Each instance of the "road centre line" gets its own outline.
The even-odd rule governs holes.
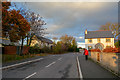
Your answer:
[[[36,72],[28,76],[24,79],[22,80],[25,80],[31,77],[36,74]]]
[[[61,58],[57,59],[59,60],[63,59]]]
[[[25,64],[37,61],[44,59],[45,58],[41,58],[33,60],[20,63],[8,66],[7,66],[0,68],[1,69],[5,69],[17,66],[24,64]]]
[[[48,65],[45,67],[50,67],[52,65],[56,63],[57,62],[53,62]]]
[[[83,80],[83,77],[80,65],[79,60],[77,55],[77,62],[79,75],[80,80]]]

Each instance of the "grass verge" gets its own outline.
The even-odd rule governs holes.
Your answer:
[[[30,54],[21,56],[19,55],[13,55],[3,54],[2,57],[2,63],[4,63],[16,61],[28,58],[31,58],[35,56],[33,55],[28,55]]]

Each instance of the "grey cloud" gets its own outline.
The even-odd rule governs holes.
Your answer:
[[[108,17],[108,19],[113,16],[109,16],[112,14],[113,15],[117,15],[117,11],[115,14],[114,10],[115,11],[116,8],[117,10],[117,3],[103,2],[105,3],[83,3],[82,6],[87,5],[87,7],[77,7],[73,4],[80,4],[78,3],[29,3],[27,4],[31,4],[34,9],[35,10],[46,18],[53,19],[54,23],[54,24],[59,25],[61,26],[59,27],[72,27],[77,23],[75,22],[79,23],[83,23],[86,22],[86,24],[92,23],[93,25],[92,21],[96,23],[95,21],[98,21],[99,19],[99,23],[103,21],[101,20],[106,20]],[[89,9],[89,5],[101,5],[99,6],[97,7],[99,8],[94,8],[94,7]],[[92,19],[94,20],[91,20]]]
[[[75,33],[84,34],[84,30],[86,29],[91,30],[96,30],[102,25],[103,25],[108,22],[117,22],[118,18],[118,11],[117,13],[118,7],[117,2],[104,2],[98,3],[100,2],[96,2],[74,3],[66,2],[68,3],[57,3],[53,2],[49,3],[50,2],[46,3],[42,2],[43,3],[37,2],[27,2],[26,5],[27,8],[29,8],[37,13],[42,14],[40,15],[47,19],[47,24],[48,30],[51,34],[54,33],[71,34],[71,35]],[[79,30],[80,28],[80,32]]]

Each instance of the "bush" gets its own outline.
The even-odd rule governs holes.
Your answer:
[[[105,52],[111,52],[115,53],[119,52],[118,49],[119,48],[115,48],[109,47],[111,48],[106,48],[102,51]]]
[[[95,52],[101,52],[101,50],[99,49],[92,49],[88,51]]]
[[[58,43],[53,47],[53,53],[56,54],[62,53],[63,48],[62,50],[62,44],[61,46],[60,42],[56,42]]]
[[[43,53],[51,53],[52,51],[48,46],[44,46],[41,51]]]
[[[120,48],[120,40],[116,42],[115,45],[116,48]]]
[[[41,49],[38,47],[30,47],[29,52],[29,53],[34,54],[36,54],[41,53]]]

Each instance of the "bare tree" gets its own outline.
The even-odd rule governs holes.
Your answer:
[[[30,30],[26,36],[27,38],[27,45],[30,46],[31,44],[32,38],[35,34],[36,35],[40,37],[45,35],[43,34],[47,34],[45,32],[46,28],[43,27],[43,25],[47,25],[46,24],[43,19],[40,15],[41,14],[37,14],[32,11],[29,10],[31,9],[20,8],[18,9],[15,3],[14,5],[19,11],[20,9],[20,12],[27,20],[30,24],[31,29]],[[27,3],[23,4],[26,5],[26,4]]]
[[[59,38],[56,37],[51,38],[55,41],[54,42]]]
[[[106,23],[106,24],[101,26],[100,29],[101,30],[111,30],[113,33],[115,37],[115,38],[120,34],[118,28],[119,30],[120,26],[119,27],[118,23],[111,23],[110,22]]]

